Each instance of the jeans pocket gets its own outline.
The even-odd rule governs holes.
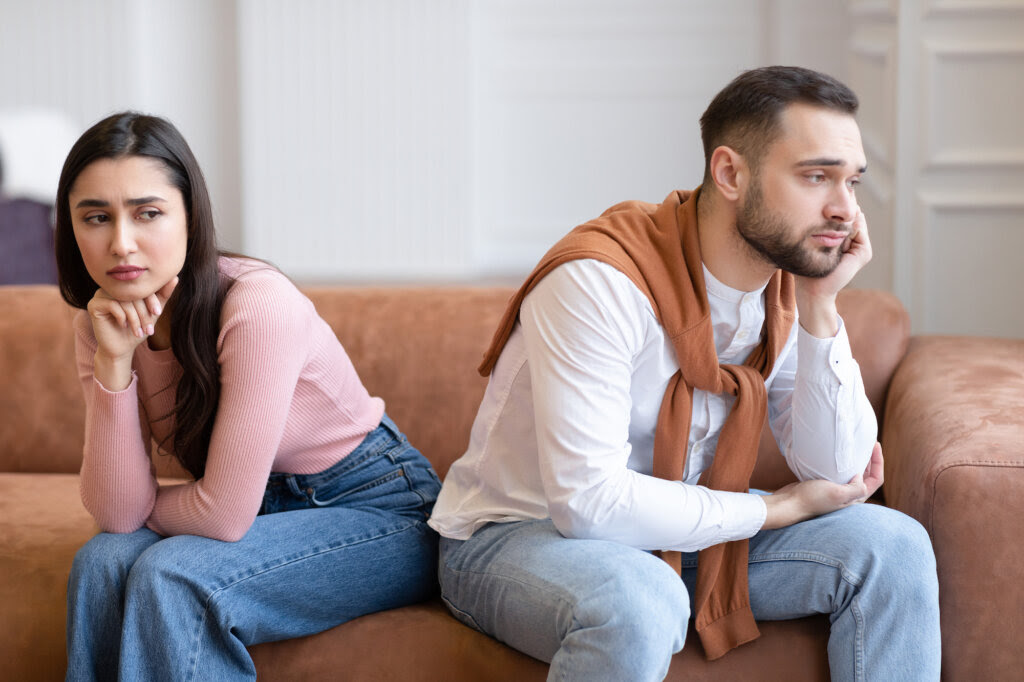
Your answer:
[[[351,482],[347,477],[331,482],[335,485],[327,485],[314,489],[310,497],[310,504],[319,507],[327,507],[334,506],[343,501],[347,504],[368,499],[383,498],[393,494],[408,491],[409,487],[403,467],[396,467],[377,477],[349,488],[340,489],[339,483]]]

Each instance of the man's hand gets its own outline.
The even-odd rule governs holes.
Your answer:
[[[112,298],[102,289],[98,289],[88,304],[87,309],[97,343],[97,348],[94,361],[94,375],[104,387],[111,391],[123,390],[131,381],[131,362],[136,348],[154,332],[154,327],[177,284],[179,278],[175,277],[158,291],[144,299],[133,301],[122,301]]]
[[[819,338],[827,338],[835,335],[838,330],[837,313],[835,307],[835,297],[872,258],[872,250],[864,213],[859,210],[853,222],[850,235],[841,248],[843,252],[839,264],[833,272],[822,278],[796,277],[796,295],[800,324],[809,333]]]
[[[787,485],[765,498],[768,513],[762,529],[772,529],[784,527],[865,501],[882,485],[884,478],[884,463],[880,444],[876,443],[867,468],[844,485],[824,480],[811,480]]]

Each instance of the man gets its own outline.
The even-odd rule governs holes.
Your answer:
[[[450,469],[430,522],[441,534],[440,576],[444,600],[458,619],[552,666],[550,679],[651,680],[664,678],[673,654],[682,648],[691,611],[706,654],[713,659],[758,636],[754,619],[773,620],[826,612],[832,618],[829,657],[833,680],[938,679],[940,641],[934,557],[924,528],[897,511],[863,503],[883,482],[876,422],[835,303],[836,295],[872,257],[868,229],[854,190],[866,168],[852,91],[830,77],[801,68],[769,67],[743,73],[718,94],[700,120],[706,158],[703,185],[693,192],[673,192],[660,206],[627,201],[570,233],[547,254],[512,302],[480,371],[491,374],[466,453]],[[798,482],[768,496],[747,492],[764,413]]]

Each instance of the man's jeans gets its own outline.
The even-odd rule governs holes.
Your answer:
[[[439,490],[439,481],[427,461],[386,417],[355,451],[328,470],[314,475],[273,474],[269,480],[261,514],[241,541],[232,543],[187,535],[164,538],[145,528],[130,534],[99,533],[77,553],[72,569],[68,592],[68,680],[207,680],[256,679],[255,670],[245,646],[316,633],[364,614],[421,601],[436,593],[437,536],[425,523]]]
[[[548,520],[489,524],[464,541],[441,538],[440,578],[444,600],[457,619],[529,655],[551,664],[549,680],[662,680],[667,673],[672,655],[683,647],[696,579],[696,554],[683,554],[683,581],[664,562],[649,553],[609,541],[565,539]],[[936,566],[928,534],[917,522],[899,512],[872,504],[861,504],[780,530],[762,531],[750,540],[749,581],[752,611],[758,620],[792,619],[811,614],[830,614],[831,628],[828,650],[832,680],[897,680],[930,681],[939,679],[940,643]]]

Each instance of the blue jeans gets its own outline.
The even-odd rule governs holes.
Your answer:
[[[437,536],[425,523],[441,486],[429,463],[386,417],[351,454],[324,472],[310,475],[271,474],[262,509],[250,530],[237,544],[188,535],[165,538],[145,528],[129,534],[100,533],[87,543],[75,556],[68,587],[68,680],[211,680],[256,679],[255,670],[246,646],[316,633],[365,614],[418,602],[436,594]]]
[[[440,539],[440,576],[443,599],[458,620],[550,665],[549,680],[662,680],[667,673],[672,655],[684,646],[696,577],[696,554],[684,554],[683,581],[664,562],[649,553],[609,541],[565,539],[548,519],[487,525],[465,541]],[[752,611],[758,620],[782,620],[827,613],[832,621],[828,649],[832,680],[901,680],[924,681],[939,680],[940,644],[936,566],[929,538],[921,525],[902,513],[873,504],[862,504],[782,529],[763,531],[750,540],[749,581]]]

